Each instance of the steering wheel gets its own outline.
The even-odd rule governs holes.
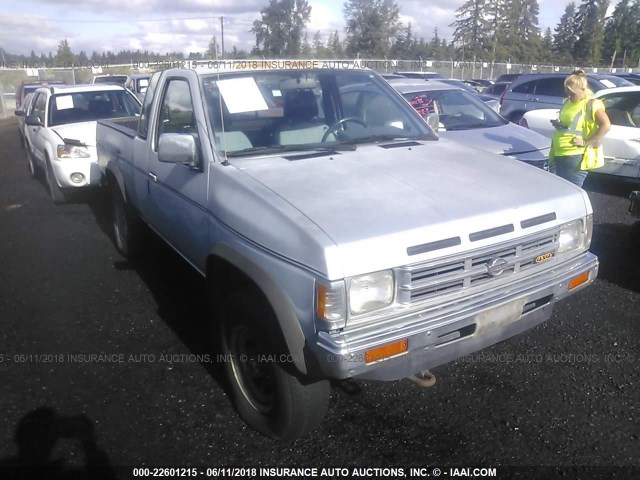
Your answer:
[[[339,129],[344,123],[351,122],[357,123],[366,128],[368,128],[367,124],[359,118],[355,117],[347,117],[338,121],[329,127],[325,132],[320,142],[326,142],[329,135],[337,133]]]

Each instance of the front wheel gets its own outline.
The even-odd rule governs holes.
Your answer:
[[[50,161],[46,158],[46,164],[45,168],[46,180],[50,195],[54,203],[57,204],[66,203],[66,197],[64,191],[58,184],[53,170]],[[34,170],[35,172],[35,165]]]
[[[287,360],[289,356],[276,353],[278,349],[272,348],[274,344],[269,338],[274,322],[268,308],[258,301],[255,295],[237,293],[229,296],[224,305],[221,322],[222,349],[226,359],[225,366],[229,380],[235,407],[242,418],[254,429],[267,436],[280,441],[288,441],[307,434],[318,426],[327,412],[330,393],[329,381],[324,380],[310,383],[300,376],[291,374],[282,363],[283,359]]]

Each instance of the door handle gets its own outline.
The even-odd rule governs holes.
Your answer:
[[[155,182],[157,182],[157,177],[154,173],[150,172],[148,174],[151,179]]]

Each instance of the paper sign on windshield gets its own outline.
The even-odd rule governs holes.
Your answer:
[[[62,96],[59,96],[55,97],[56,101],[56,106],[57,110],[62,110],[74,108],[73,97],[70,95],[66,95]]]
[[[217,83],[220,93],[228,109],[230,114],[245,112],[264,110],[268,110],[268,106],[254,78],[239,78],[237,79],[219,80]]]

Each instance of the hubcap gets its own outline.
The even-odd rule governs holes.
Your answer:
[[[229,344],[232,356],[232,365],[235,377],[245,397],[255,409],[263,413],[268,413],[274,409],[276,397],[275,390],[275,377],[272,359],[265,353],[260,341],[246,326],[234,326],[230,335]]]

